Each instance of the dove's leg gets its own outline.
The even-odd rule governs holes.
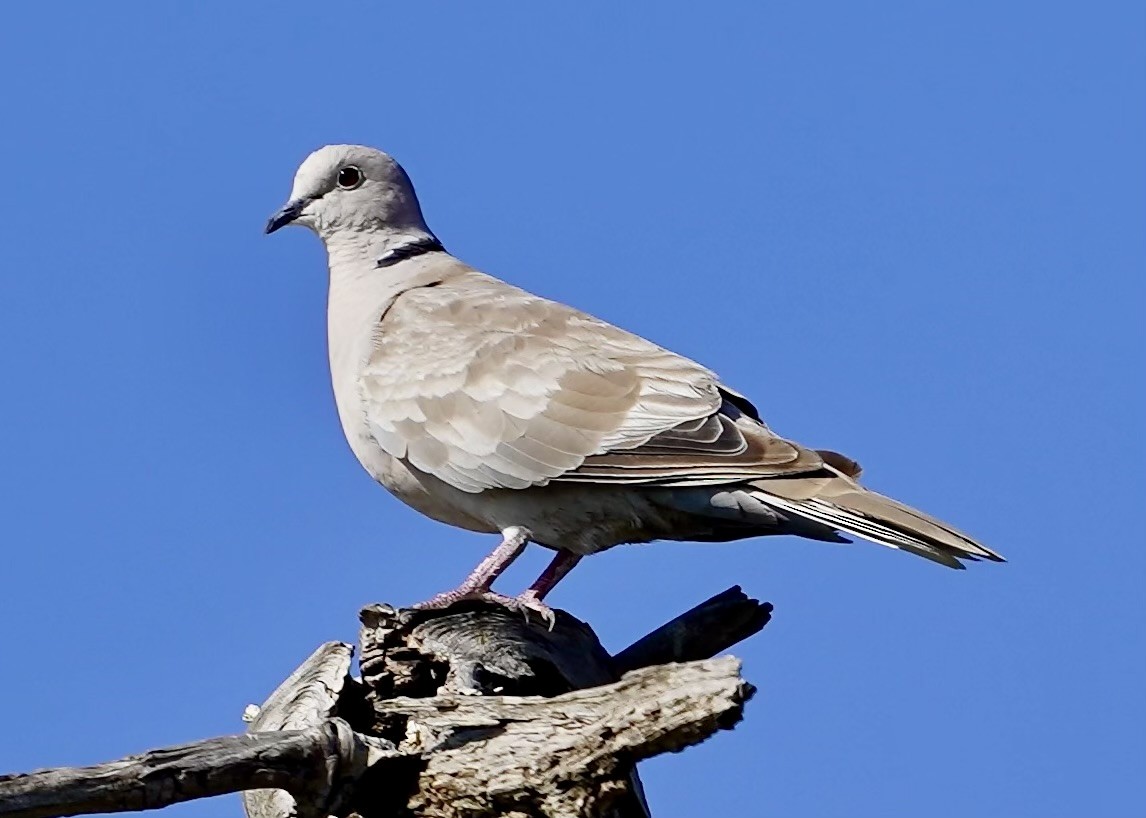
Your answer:
[[[494,582],[522,552],[529,541],[530,533],[522,527],[514,526],[504,529],[502,542],[485,558],[477,566],[455,590],[441,593],[414,607],[425,608],[440,608],[462,599],[476,597],[488,592]]]
[[[551,591],[553,587],[573,569],[581,559],[583,555],[562,550],[558,552],[551,562],[537,579],[518,599],[523,600],[530,600],[538,603]]]
[[[411,606],[417,609],[442,609],[462,600],[476,599],[503,605],[511,610],[525,613],[532,612],[537,614],[552,628],[555,621],[555,613],[541,599],[579,560],[581,556],[561,551],[533,585],[518,597],[510,597],[491,590],[492,584],[522,552],[531,538],[531,533],[523,527],[514,526],[503,530],[503,540],[474,570],[457,589],[438,594],[429,600]]]

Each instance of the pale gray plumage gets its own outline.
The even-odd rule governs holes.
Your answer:
[[[429,517],[471,530],[491,532],[524,529],[531,541],[583,555],[623,543],[658,539],[723,540],[782,533],[840,542],[839,530],[961,568],[959,561],[1001,557],[947,525],[860,486],[856,462],[835,453],[814,451],[774,435],[747,399],[721,384],[712,371],[631,333],[478,272],[446,253],[426,226],[408,176],[390,156],[362,146],[329,146],[313,153],[298,170],[289,204],[268,224],[268,232],[292,221],[311,227],[323,239],[329,258],[329,352],[335,396],[344,431],[356,455],[377,482]]]

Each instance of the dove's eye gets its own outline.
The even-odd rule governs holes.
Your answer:
[[[337,176],[337,184],[339,188],[346,190],[351,190],[361,185],[365,177],[357,166],[347,166],[340,169]]]

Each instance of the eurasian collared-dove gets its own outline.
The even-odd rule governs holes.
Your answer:
[[[294,222],[313,229],[325,243],[329,263],[328,344],[334,393],[342,427],[353,451],[372,477],[406,503],[433,519],[477,532],[502,532],[502,542],[458,588],[422,604],[437,607],[472,595],[552,615],[541,600],[581,557],[623,543],[657,540],[726,541],[778,533],[844,543],[841,531],[961,569],[960,560],[1001,560],[1001,556],[934,518],[859,486],[859,465],[838,453],[811,450],[777,436],[762,422],[754,405],[701,365],[573,308],[537,296],[475,270],[447,253],[425,223],[412,184],[401,166],[387,154],[362,146],[334,145],[313,152],[298,169],[288,203],[266,224],[268,233]],[[552,563],[528,590],[514,599],[493,593],[490,586],[530,540],[558,551]]]

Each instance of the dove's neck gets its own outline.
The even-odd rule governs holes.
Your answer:
[[[395,298],[407,290],[441,281],[443,270],[442,257],[448,258],[435,237],[428,230],[376,231],[342,231],[325,239],[330,276],[328,316],[332,361],[334,353],[347,345],[347,336],[356,336],[367,329],[367,323],[376,321]]]
[[[381,228],[354,230],[350,229],[338,229],[322,235],[327,252],[331,271],[338,267],[361,267],[365,268],[384,267],[403,257],[411,257],[417,253],[435,249],[440,250],[441,245],[431,231],[422,225],[397,228]]]

